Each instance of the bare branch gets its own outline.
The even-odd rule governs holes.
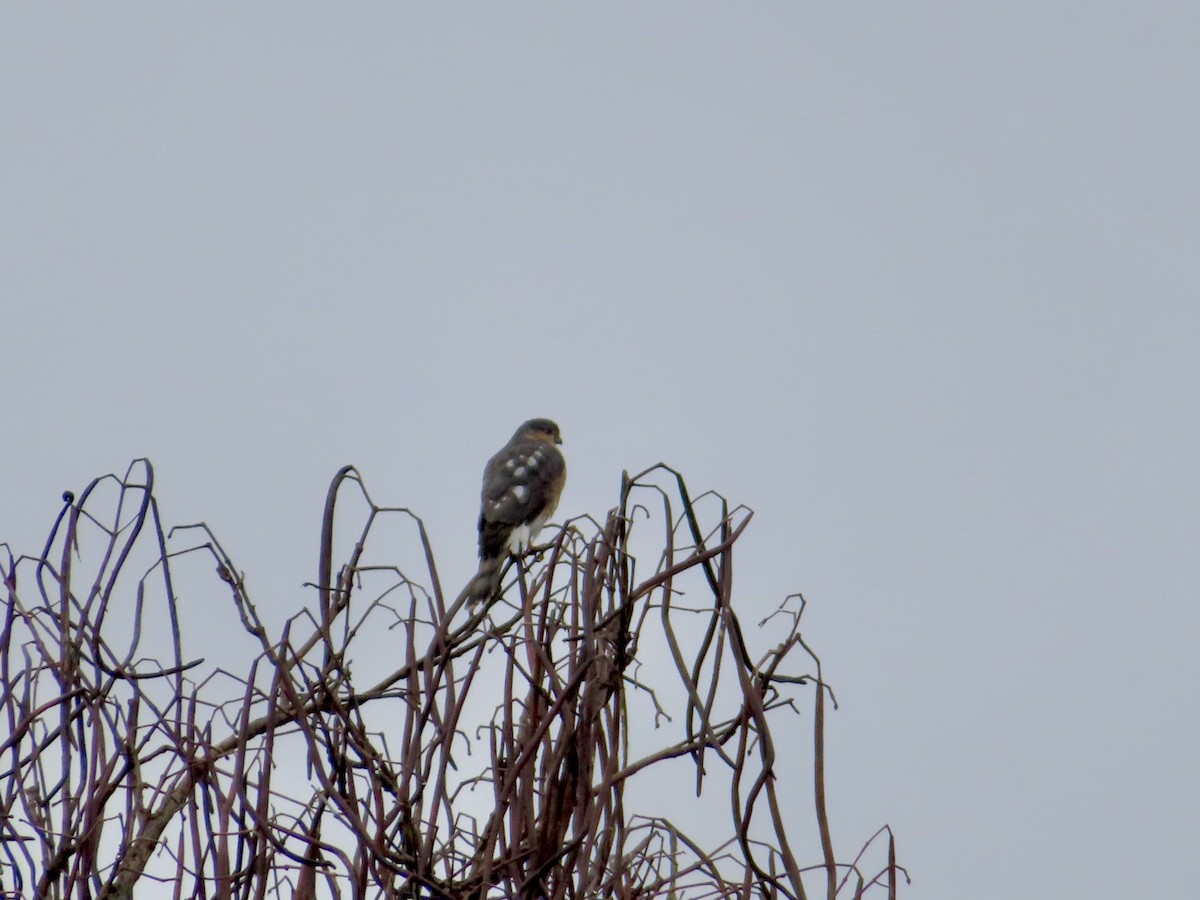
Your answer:
[[[900,876],[891,828],[881,828],[848,863],[835,857],[825,786],[826,693],[821,663],[800,635],[804,598],[794,594],[760,624],[771,636],[743,630],[732,558],[754,514],[710,492],[692,496],[681,474],[662,464],[622,480],[617,504],[604,518],[578,517],[508,570],[509,584],[489,606],[469,611],[463,594],[447,603],[423,522],[406,509],[376,505],[356,468],[343,467],[328,487],[312,590],[280,625],[263,620],[239,568],[208,525],[163,526],[148,460],[135,460],[123,476],[96,478],[77,496],[67,493],[40,555],[0,554],[6,603],[0,642],[0,896],[130,898],[151,880],[178,896],[455,898],[807,897],[804,878],[825,874],[825,897],[897,894]],[[812,710],[813,812],[820,840],[820,865],[801,867],[788,839],[801,810],[780,798],[779,783],[794,773],[779,767],[773,723]],[[683,767],[696,792],[683,830],[656,809],[655,778]],[[205,629],[184,628],[199,611],[220,639],[204,648]]]

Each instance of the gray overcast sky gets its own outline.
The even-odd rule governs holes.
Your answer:
[[[0,360],[6,390],[0,492],[0,538],[34,551],[65,490],[144,454],[154,460],[169,521],[208,520],[264,595],[287,608],[312,570],[325,485],[339,464],[358,463],[377,497],[425,515],[445,573],[469,572],[481,464],[523,417],[548,414],[562,424],[571,473],[560,514],[602,513],[615,501],[620,472],[662,460],[757,511],[738,563],[748,621],[798,589],[809,598],[808,629],[843,705],[831,722],[830,807],[842,851],[890,821],[921,898],[1181,896],[1200,852],[1198,524],[1200,186],[1200,7],[1195,2],[600,4],[4,4],[0,14]]]

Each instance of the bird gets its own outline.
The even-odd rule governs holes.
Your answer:
[[[495,596],[500,586],[501,569],[509,556],[518,557],[529,551],[537,535],[556,509],[566,478],[566,462],[558,447],[563,443],[558,425],[548,418],[533,418],[522,423],[503,447],[488,460],[483,474],[479,520],[479,569],[466,590],[470,604],[481,603]]]

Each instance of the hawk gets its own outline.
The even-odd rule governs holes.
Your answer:
[[[558,447],[562,442],[557,423],[545,418],[534,418],[523,423],[504,446],[488,461],[483,474],[480,517],[478,521],[480,566],[468,589],[470,601],[476,603],[489,599],[499,590],[501,570],[508,556],[520,556],[528,551],[538,533],[555,510],[565,482],[566,470],[565,460]]]

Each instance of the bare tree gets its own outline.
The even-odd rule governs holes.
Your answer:
[[[105,476],[65,501],[40,555],[16,557],[0,544],[7,602],[0,639],[0,897],[255,897],[562,898],[895,896],[903,875],[886,825],[851,860],[836,856],[825,807],[823,729],[832,695],[800,630],[803,597],[789,597],[767,621],[768,647],[755,651],[736,614],[732,554],[752,515],[712,493],[693,499],[679,473],[661,465],[622,480],[617,506],[602,521],[575,519],[534,555],[511,566],[503,597],[476,611],[444,594],[424,525],[407,510],[376,505],[353,467],[339,471],[327,492],[313,601],[275,629],[263,622],[241,571],[203,523],[168,531],[161,520],[150,462],[138,459],[123,477]],[[189,657],[178,569],[207,557],[218,574],[197,587],[208,617],[225,613],[253,649],[236,668]],[[808,809],[781,797],[782,764],[772,728],[787,728],[787,753],[810,757],[812,784]],[[687,773],[686,828],[657,809],[658,786]],[[803,816],[816,823],[818,864],[804,868],[787,836]],[[409,545],[381,544],[380,531],[409,523]],[[812,729],[808,752],[793,737],[806,720]]]

